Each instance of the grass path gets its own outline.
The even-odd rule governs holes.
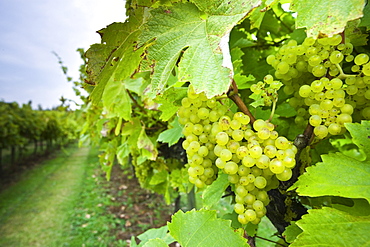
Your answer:
[[[69,216],[75,205],[75,201],[78,200],[79,193],[83,190],[83,181],[86,177],[86,171],[89,167],[90,160],[96,157],[96,153],[92,154],[88,148],[81,148],[71,147],[59,154],[57,158],[48,161],[23,175],[20,181],[0,193],[0,246],[62,246],[66,236],[71,230],[68,221]]]

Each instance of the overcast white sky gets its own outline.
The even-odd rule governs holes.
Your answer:
[[[100,42],[100,36],[95,32],[114,22],[125,22],[125,0],[34,0],[1,0],[0,5],[0,99],[9,102],[15,101],[19,103],[27,103],[30,99],[34,108],[41,104],[43,108],[50,108],[60,104],[59,99],[62,95],[66,98],[76,100],[72,87],[72,83],[66,81],[56,57],[51,52],[55,51],[62,59],[64,64],[69,70],[68,74],[76,79],[78,78],[78,67],[82,62],[76,48],[83,48],[87,50],[91,44]]]

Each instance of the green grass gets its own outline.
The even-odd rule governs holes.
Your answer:
[[[57,158],[47,161],[24,174],[16,184],[3,191],[0,195],[0,246],[64,246],[72,234],[71,221],[76,206],[80,200],[87,174],[96,167],[96,150],[91,151],[87,148],[78,149],[74,146],[66,149],[59,153]]]

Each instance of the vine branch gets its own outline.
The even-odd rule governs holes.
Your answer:
[[[234,80],[232,80],[232,86],[227,94],[227,95],[238,107],[242,112],[250,117],[250,121],[252,125],[256,119],[255,118],[243,101],[240,97],[238,93],[238,89],[236,84]]]

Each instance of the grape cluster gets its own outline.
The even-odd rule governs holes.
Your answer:
[[[178,110],[179,123],[184,125],[183,132],[185,139],[182,144],[183,148],[186,150],[189,168],[188,167],[189,181],[194,184],[199,188],[202,188],[210,184],[215,180],[218,170],[214,163],[215,159],[217,158],[214,153],[215,139],[213,133],[213,123],[218,122],[219,118],[225,114],[228,108],[214,98],[210,99],[207,98],[204,93],[196,94],[191,84],[188,88],[188,95],[182,99],[182,107]]]
[[[214,154],[218,157],[215,162],[217,167],[221,169],[223,173],[228,174],[228,178],[234,189],[236,202],[234,209],[238,216],[239,222],[243,224],[250,222],[257,225],[266,213],[266,206],[269,202],[267,191],[278,186],[278,180],[282,181],[286,181],[290,179],[292,175],[292,168],[296,165],[295,156],[297,150],[295,146],[284,137],[279,136],[274,129],[274,125],[261,119],[256,120],[251,126],[249,117],[240,112],[236,112],[232,118],[225,116],[220,118],[219,122],[215,124],[215,128],[218,129],[216,137],[216,145],[214,149]]]
[[[266,213],[266,206],[269,202],[267,191],[277,187],[280,181],[288,181],[292,175],[292,168],[296,165],[295,157],[297,150],[295,146],[284,137],[279,136],[272,123],[259,119],[251,123],[250,117],[241,112],[233,113],[223,104],[213,98],[208,100],[203,93],[197,95],[189,85],[188,94],[182,101],[182,105],[178,112],[179,122],[184,125],[183,132],[186,138],[183,145],[188,157],[188,167],[189,181],[201,189],[213,182],[220,170],[228,175],[228,179],[235,194],[235,204],[234,209],[238,216],[239,222],[243,224],[250,222],[257,225]]]
[[[263,80],[251,85],[250,89],[253,94],[249,97],[251,98],[258,102],[259,98],[263,98],[263,104],[260,104],[266,106],[271,106],[272,103],[277,101],[278,97],[278,95],[277,91],[281,88],[282,84],[280,81],[275,81],[272,75],[266,75],[263,79]]]
[[[291,40],[280,48],[276,55],[271,55],[266,58],[267,63],[274,67],[275,71],[275,77],[281,80],[284,84],[284,92],[288,95],[294,95],[289,101],[289,104],[297,110],[297,116],[295,120],[298,125],[304,126],[308,123],[314,127],[314,134],[321,139],[325,138],[328,134],[333,135],[341,134],[345,131],[344,124],[352,122],[352,117],[370,119],[370,69],[369,56],[365,54],[352,55],[353,51],[353,46],[347,39],[345,43],[341,35],[335,35],[331,37],[320,38],[316,40],[308,36],[300,46],[295,40]],[[353,74],[345,74],[345,70],[349,72]]]

